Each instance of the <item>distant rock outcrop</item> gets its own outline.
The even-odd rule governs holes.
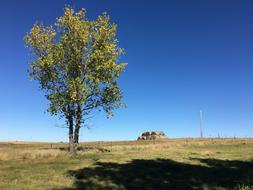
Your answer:
[[[161,140],[169,138],[165,135],[165,133],[161,131],[152,131],[150,132],[146,132],[142,133],[142,135],[138,137],[137,141],[138,140]]]

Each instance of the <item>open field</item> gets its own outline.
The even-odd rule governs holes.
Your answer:
[[[249,189],[253,189],[253,139],[171,139],[167,141],[144,141],[101,142],[81,143],[81,150],[75,155],[70,155],[65,149],[68,144],[60,143],[36,143],[16,142],[0,143],[0,189],[21,190],[33,189],[40,190],[44,189],[67,190],[81,189],[90,190],[113,189],[117,190],[134,189],[200,189],[239,189],[244,190]]]

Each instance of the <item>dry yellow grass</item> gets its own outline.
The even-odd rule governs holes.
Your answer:
[[[247,170],[253,170],[253,165],[251,161],[253,158],[253,139],[171,139],[164,141],[131,141],[109,142],[93,142],[81,143],[82,151],[78,151],[77,155],[71,155],[65,150],[69,144],[63,143],[44,143],[16,142],[0,143],[0,189],[16,190],[35,189],[41,190],[48,189],[129,189],[135,189],[141,182],[149,184],[151,190],[158,181],[158,186],[163,184],[163,181],[169,180],[169,184],[165,184],[166,189],[174,187],[176,188],[199,189],[246,189],[253,185],[253,173]],[[140,180],[129,184],[124,181],[133,179]],[[160,177],[154,180],[152,174],[156,174]],[[216,176],[212,173],[218,172],[222,176]],[[220,181],[222,177],[230,182]],[[238,170],[231,170],[234,166]],[[85,176],[76,178],[76,175]],[[190,181],[192,177],[196,181]],[[252,177],[249,181],[247,176]],[[151,177],[149,181],[144,180]],[[116,172],[111,173],[111,169]],[[138,167],[143,168],[139,171]]]

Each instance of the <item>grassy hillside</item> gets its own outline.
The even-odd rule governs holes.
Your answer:
[[[157,189],[198,189],[253,189],[253,139],[172,139],[167,141],[141,141],[101,142],[81,143],[81,150],[75,155],[71,155],[65,150],[68,144],[60,143],[30,143],[22,142],[0,143],[0,190],[5,189],[12,190],[16,189],[21,190],[33,189],[40,190],[44,189],[67,190],[81,189],[90,190],[113,189],[117,190],[136,189],[142,189],[146,190]]]

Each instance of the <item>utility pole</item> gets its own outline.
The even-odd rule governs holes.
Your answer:
[[[202,110],[200,110],[200,137],[203,138],[202,123],[203,125],[202,118]]]

